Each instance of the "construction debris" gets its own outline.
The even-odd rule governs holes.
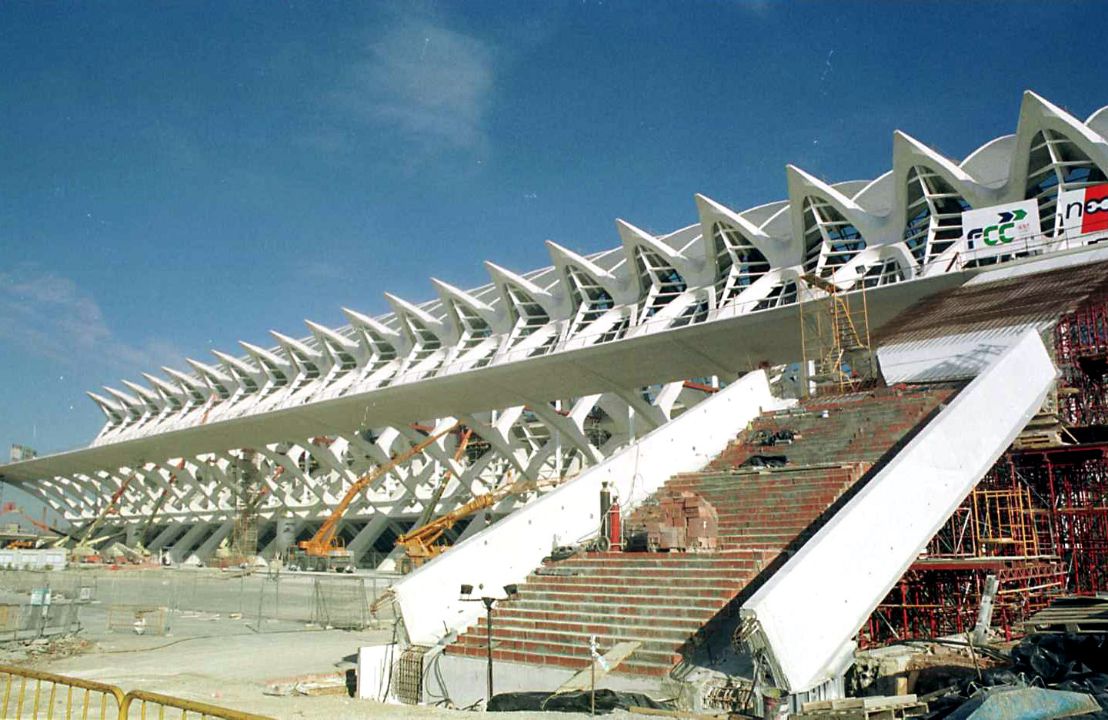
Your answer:
[[[688,491],[669,491],[658,495],[658,504],[645,511],[639,531],[645,533],[646,548],[655,551],[713,550],[717,548],[719,519],[715,508],[699,494]]]
[[[905,718],[924,717],[928,711],[928,705],[919,701],[916,695],[884,696],[813,701],[803,704],[801,712],[794,715],[797,719],[816,720],[891,720]]]
[[[1074,597],[1058,598],[1047,608],[1035,614],[1024,626],[1035,633],[1063,633],[1086,634],[1108,632],[1108,595],[1100,595],[1096,597]]]

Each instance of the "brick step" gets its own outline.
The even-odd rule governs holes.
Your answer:
[[[722,472],[718,471],[693,477],[667,482],[664,487],[669,488],[683,487],[698,488],[710,491],[717,488],[725,491],[734,488],[749,489],[757,491],[767,489],[805,487],[832,482],[838,478],[843,478],[851,471],[840,466],[850,464],[849,460],[835,461],[825,463],[802,465],[787,465],[781,468],[766,468],[751,472],[746,471]]]
[[[551,578],[566,577],[595,577],[599,579],[608,578],[633,577],[656,580],[657,582],[680,581],[697,578],[714,579],[738,576],[760,569],[762,563],[761,559],[748,561],[731,565],[706,565],[693,562],[684,565],[681,560],[695,558],[709,553],[710,551],[667,552],[661,551],[652,554],[671,560],[665,561],[670,567],[655,567],[631,565],[621,565],[618,560],[586,565],[568,565],[561,563],[544,567],[543,573],[530,575],[527,580],[541,582]]]
[[[805,528],[824,511],[829,507],[830,502],[803,514],[792,514],[770,520],[766,519],[750,518],[740,519],[736,517],[732,522],[719,521],[719,535],[731,534],[750,529],[759,529],[772,530],[790,528]]]
[[[588,638],[595,635],[600,647],[610,647],[623,640],[634,640],[643,645],[639,649],[670,652],[684,644],[695,633],[685,628],[627,627],[606,627],[596,631],[570,630],[568,625],[557,628],[522,628],[494,623],[492,631],[493,648],[498,640],[510,640],[524,642],[543,642],[543,644],[588,645]],[[485,631],[483,626],[458,638],[462,645],[485,647]]]
[[[774,489],[767,489],[762,492],[755,492],[743,487],[736,487],[729,490],[693,491],[714,505],[719,512],[719,505],[739,507],[746,505],[763,506],[793,502],[803,503],[812,499],[836,495],[850,482],[845,478],[837,478],[834,482],[818,486],[795,487]]]
[[[720,506],[715,506],[718,519],[722,520],[723,516],[730,517],[745,515],[759,515],[765,513],[776,515],[784,513],[797,514],[813,511],[819,511],[835,500],[842,493],[835,493],[805,499],[803,502],[797,500],[777,504],[756,502],[744,503],[730,503]]]
[[[754,486],[787,486],[822,481],[839,474],[844,474],[850,470],[842,467],[850,462],[829,458],[825,461],[804,463],[792,461],[781,467],[771,467],[710,470],[673,479],[669,482],[676,484],[696,481],[702,484],[710,484],[714,482],[730,483],[738,481]],[[782,455],[788,458],[788,453],[763,453],[770,456]]]
[[[696,619],[685,618],[662,622],[656,620],[648,624],[638,623],[617,623],[608,621],[594,622],[583,622],[579,619],[569,620],[548,620],[509,618],[502,618],[494,614],[494,632],[503,627],[509,627],[521,632],[557,632],[562,634],[587,636],[596,634],[598,637],[610,634],[653,638],[672,637],[682,642],[696,632],[701,626],[701,622]],[[474,634],[483,637],[485,633],[485,619],[481,618],[479,623],[462,635]]]
[[[562,622],[579,622],[585,624],[610,623],[629,625],[654,623],[672,626],[687,622],[703,622],[727,605],[724,601],[713,607],[684,607],[680,608],[648,606],[637,607],[633,606],[614,607],[610,606],[582,605],[555,607],[518,607],[505,611],[501,616],[507,621]]]
[[[665,605],[667,601],[694,602],[698,604],[711,603],[719,599],[729,597],[734,594],[739,583],[732,583],[727,586],[702,588],[692,587],[677,587],[657,588],[655,592],[643,592],[641,587],[637,588],[640,592],[634,592],[635,588],[615,585],[600,585],[589,588],[572,585],[535,589],[522,584],[519,588],[520,598],[513,603],[531,602],[572,603],[588,601],[601,604],[622,602],[633,603],[653,601],[660,606]]]
[[[509,640],[498,643],[494,639],[493,654],[494,662],[499,654],[505,660],[526,656],[544,659],[540,661],[530,660],[535,664],[555,664],[570,666],[566,661],[577,660],[582,668],[588,667],[591,657],[587,642],[582,645],[576,645],[556,643],[535,643]],[[645,651],[641,647],[619,668],[625,672],[627,666],[651,666],[667,670],[680,660],[680,655],[675,649],[667,652]],[[484,645],[476,646],[455,644],[451,646],[451,650],[457,650],[462,654],[478,657],[485,657],[487,651]],[[549,658],[560,658],[561,660],[550,663]],[[528,662],[528,660],[520,658],[515,662]]]
[[[790,502],[802,502],[814,497],[835,496],[850,482],[847,478],[843,477],[828,483],[817,486],[794,487],[758,490],[738,485],[729,488],[705,490],[704,488],[693,488],[689,490],[678,490],[674,492],[693,492],[702,497],[714,506],[718,512],[721,506],[768,506]]]
[[[540,611],[522,611],[513,615],[494,619],[494,626],[514,627],[522,631],[535,630],[563,630],[567,632],[576,632],[579,628],[582,633],[591,634],[596,630],[585,633],[586,628],[604,627],[606,632],[614,628],[621,628],[628,632],[637,627],[640,633],[661,632],[668,633],[680,631],[687,635],[692,635],[708,620],[728,606],[724,604],[711,611],[703,611],[698,615],[688,615],[681,617],[669,617],[659,614],[652,617],[642,616],[621,616],[609,614],[589,615],[564,611],[560,612]],[[483,622],[476,626],[483,628]]]
[[[663,587],[659,586],[655,580],[635,577],[622,577],[601,579],[588,576],[562,577],[543,577],[541,583],[531,579],[519,587],[521,595],[552,593],[562,593],[579,594],[583,592],[601,589],[606,592],[617,591],[622,593],[641,594],[657,597],[659,590],[669,595],[715,597],[718,592],[730,590],[747,582],[754,572],[721,578],[707,579],[688,578],[678,582],[671,580]]]
[[[498,650],[506,654],[516,652],[520,652],[547,657],[552,656],[559,656],[563,658],[575,658],[583,662],[586,668],[591,657],[589,650],[589,638],[584,636],[563,640],[549,640],[506,638],[493,638],[494,659]],[[642,645],[629,656],[627,663],[642,666],[649,666],[668,669],[680,661],[680,649],[685,642],[653,645]],[[482,657],[487,653],[485,640],[453,644],[450,649],[459,653]],[[607,643],[602,643],[597,647],[602,648],[612,647]]]
[[[512,602],[512,607],[504,607],[504,617],[525,617],[533,615],[543,615],[551,619],[557,615],[594,615],[598,617],[615,616],[626,618],[696,618],[715,611],[725,604],[733,595],[705,601],[697,599],[662,598],[666,600],[681,602],[681,604],[650,602],[644,598],[641,602],[635,601],[618,603],[614,602],[564,601],[547,597],[541,600],[520,600]]]
[[[718,553],[686,553],[676,554],[637,552],[635,553],[614,553],[601,558],[573,558],[548,564],[544,567],[564,570],[586,570],[590,568],[617,567],[647,571],[654,570],[661,572],[675,568],[688,572],[699,568],[717,570],[742,569],[749,566],[749,560],[740,557],[728,558]]]
[[[545,666],[556,666],[574,670],[586,669],[589,665],[589,659],[549,652],[545,653],[526,652],[518,650],[507,651],[494,648],[493,653],[494,662],[506,662]],[[613,674],[649,677],[656,677],[666,675],[676,662],[665,663],[653,663],[649,661],[638,662],[628,659],[617,668]],[[446,649],[448,653],[480,658],[486,658],[486,650],[482,648],[456,648],[452,646]]]
[[[654,589],[664,585],[677,588],[700,587],[719,589],[739,583],[756,574],[764,567],[764,563],[739,571],[714,571],[699,573],[693,572],[660,576],[644,576],[637,573],[626,574],[618,573],[583,573],[571,575],[552,575],[530,576],[520,588],[527,587],[539,592],[552,587],[565,592],[571,587],[578,588],[615,587],[626,588],[632,592],[636,588],[649,588]]]

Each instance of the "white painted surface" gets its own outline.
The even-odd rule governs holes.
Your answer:
[[[946,520],[1039,409],[1055,377],[1055,369],[1037,333],[1027,332],[968,386],[742,606],[743,620],[757,623],[750,645],[767,651],[776,682],[791,692],[802,692],[818,685],[843,670],[853,650],[853,636]]]
[[[484,610],[482,602],[460,602],[459,589],[462,584],[474,585],[473,596],[503,597],[502,586],[523,581],[555,545],[571,544],[595,535],[599,525],[599,494],[603,480],[612,484],[625,509],[637,505],[675,474],[699,469],[722,450],[761,411],[785,406],[785,402],[772,397],[765,373],[756,370],[593,468],[451,549],[393,586],[411,642],[432,645],[451,631],[460,631],[473,624]]]
[[[877,354],[882,375],[887,383],[920,383],[970,379],[977,376],[1006,350],[1017,342],[1029,329],[1041,330],[1051,323],[1023,324],[887,345],[878,349]]]
[[[357,671],[357,698],[362,699],[368,699],[383,702],[395,701],[389,691],[396,646],[395,642],[383,645],[362,647],[358,650]]]
[[[65,549],[0,549],[0,570],[9,569],[48,570],[64,570],[67,564],[67,558]]]

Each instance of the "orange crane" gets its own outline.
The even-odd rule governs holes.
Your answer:
[[[171,488],[175,483],[177,479],[177,473],[171,473],[166,485],[163,489],[153,507],[137,537],[138,550],[144,554],[148,554],[142,544],[148,530],[152,527],[155,520],[165,503]],[[186,462],[185,458],[181,458],[176,468],[179,473],[184,469]]]
[[[100,540],[106,539],[93,540],[93,536],[106,520],[109,514],[119,514],[118,505],[136,474],[132,468],[126,478],[123,478],[118,489],[112,495],[109,502],[96,518],[85,527],[70,554],[75,557],[86,557],[93,554],[91,546]]]
[[[395,468],[418,455],[435,442],[458,428],[462,423],[456,422],[448,428],[428,436],[412,447],[400,453],[355,481],[342,499],[312,538],[298,543],[298,548],[291,557],[290,569],[319,570],[354,572],[354,560],[338,535],[339,525],[349,507],[358,495],[378,479]]]
[[[465,504],[442,516],[415,528],[397,539],[396,544],[404,549],[406,556],[399,561],[400,573],[407,573],[447,550],[451,545],[438,542],[446,532],[463,519],[492,506],[503,499],[530,491],[550,488],[560,483],[562,479],[535,482],[522,480],[512,483],[506,483],[484,494],[473,498]]]
[[[9,514],[9,513],[18,515],[28,522],[34,527],[44,533],[52,536],[67,537],[65,533],[54,528],[45,523],[37,520],[31,516],[21,507],[14,502],[8,502],[0,506],[0,515]],[[15,548],[34,548],[39,541],[27,539],[29,540],[13,540],[6,546],[10,549]]]

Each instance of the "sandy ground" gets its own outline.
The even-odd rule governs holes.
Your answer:
[[[312,675],[335,675],[354,667],[358,647],[390,642],[393,632],[390,622],[376,630],[356,631],[314,628],[300,622],[272,621],[263,623],[261,632],[256,632],[254,619],[229,617],[226,613],[196,612],[184,608],[170,615],[171,629],[165,636],[137,635],[132,632],[108,632],[107,607],[100,602],[84,607],[81,617],[84,627],[76,638],[57,642],[51,651],[40,641],[37,646],[12,645],[0,649],[0,664],[25,664],[36,669],[110,683],[127,690],[142,689],[279,718],[323,718],[334,719],[374,717],[473,717],[475,712],[442,708],[388,705],[346,696],[272,696],[274,686],[288,686],[294,679]],[[570,713],[496,713],[497,718],[579,717]],[[620,712],[611,717],[643,717]]]

